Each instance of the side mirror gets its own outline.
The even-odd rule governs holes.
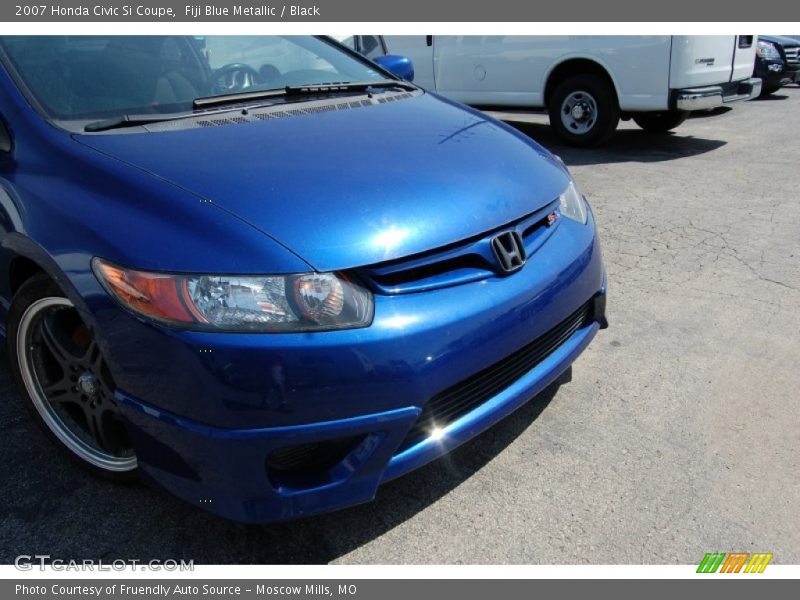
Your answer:
[[[412,61],[408,58],[403,56],[389,54],[373,58],[374,62],[378,64],[395,75],[410,82],[414,80],[414,69]]]

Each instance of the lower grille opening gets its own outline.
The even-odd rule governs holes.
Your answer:
[[[420,442],[429,436],[435,428],[442,428],[473,410],[508,387],[525,374],[534,368],[552,353],[577,331],[592,321],[594,300],[585,304],[559,324],[546,333],[509,356],[432,397],[425,406],[422,413],[398,449],[398,453]]]
[[[269,478],[272,483],[278,487],[306,488],[321,485],[328,481],[330,470],[338,464],[364,440],[364,435],[356,436],[288,446],[272,451],[267,458],[266,465]]]

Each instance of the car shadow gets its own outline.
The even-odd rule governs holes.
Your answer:
[[[625,129],[617,130],[607,143],[597,148],[577,148],[565,145],[561,142],[551,128],[546,124],[507,120],[507,123],[561,157],[568,166],[577,166],[632,162],[661,162],[704,154],[718,149],[728,143],[721,140],[715,140],[683,135],[679,131],[662,134],[651,134],[641,130]]]
[[[0,562],[11,563],[18,554],[45,554],[62,560],[101,559],[106,562],[119,559],[143,561],[172,559],[204,564],[321,564],[331,562],[393,529],[437,501],[483,468],[531,425],[554,398],[560,386],[569,380],[569,372],[503,421],[447,455],[407,475],[381,486],[374,502],[293,522],[264,525],[245,525],[224,520],[186,504],[164,492],[139,484],[113,484],[90,476],[66,458],[59,455],[25,414],[15,390],[10,385],[0,385],[3,406],[0,422],[0,438],[6,460],[0,462],[0,477],[6,489],[0,498],[2,552]],[[0,367],[0,384],[10,381],[6,366]]]
[[[760,102],[769,101],[779,101],[789,99],[788,95],[773,93],[754,98],[752,101]]]
[[[701,119],[711,117],[715,117],[729,112],[733,110],[733,107],[729,106],[722,106],[711,109],[695,111],[691,112],[688,119]]]

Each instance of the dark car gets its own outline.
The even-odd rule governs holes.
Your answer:
[[[800,81],[800,41],[794,37],[781,36],[759,35],[755,61],[754,76],[761,78],[763,82],[761,95],[765,96],[775,92],[783,86],[791,83]]]
[[[788,38],[796,43],[800,48],[800,35],[787,35],[782,37]],[[800,86],[800,76],[799,74],[795,81],[796,84]],[[799,58],[794,60],[800,60],[800,55],[796,53],[795,56]],[[796,49],[795,52],[799,52]]]

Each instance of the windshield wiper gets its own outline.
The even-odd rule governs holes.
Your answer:
[[[142,115],[124,115],[103,120],[88,123],[84,127],[84,132],[99,132],[118,128],[133,127],[154,123],[173,120],[195,116],[192,112],[187,114],[159,115],[140,114]]]
[[[417,89],[413,84],[403,81],[387,79],[370,82],[354,82],[332,83],[299,85],[273,89],[249,92],[245,92],[197,98],[192,102],[195,108],[234,103],[239,104],[247,101],[281,97],[291,97],[311,95],[323,95],[367,91],[373,88],[389,88],[394,87],[409,90]]]
[[[198,112],[194,111],[174,113],[170,114],[143,114],[123,115],[89,123],[84,126],[84,132],[99,132],[113,129],[140,126],[150,124],[176,120],[187,119],[204,115],[215,115],[240,110],[237,108],[225,108],[220,110],[202,111]]]
[[[406,90],[416,90],[415,86],[407,82],[397,80],[387,79],[371,82],[338,83],[311,85],[289,86],[285,88],[287,95],[308,95],[358,91],[367,91],[372,88],[389,88],[394,87]]]
[[[193,102],[193,108],[197,109],[228,104],[244,104],[250,102],[273,98],[324,95],[344,93],[361,92],[379,88],[398,88],[406,90],[416,90],[416,86],[404,81],[387,79],[370,82],[354,82],[288,86],[283,88],[197,98]],[[99,132],[120,128],[133,127],[174,120],[196,117],[197,112],[186,112],[165,115],[153,114],[144,114],[124,115],[88,123],[84,127],[85,132]],[[227,109],[220,112],[227,112],[232,109]]]

